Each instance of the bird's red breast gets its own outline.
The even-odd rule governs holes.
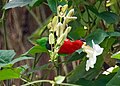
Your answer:
[[[83,42],[80,40],[71,41],[68,39],[66,39],[63,44],[60,48],[60,49],[58,53],[61,54],[71,54],[82,47]]]

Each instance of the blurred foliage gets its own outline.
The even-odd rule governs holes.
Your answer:
[[[67,55],[67,60],[62,54],[60,58],[63,58],[65,61],[58,62],[59,65],[67,65],[75,62],[76,66],[75,68],[69,68],[72,70],[67,71],[67,73],[68,74],[62,73],[66,71],[64,67],[60,67],[62,68],[60,70],[63,76],[56,76],[54,81],[49,83],[56,84],[60,84],[65,85],[76,84],[76,86],[81,86],[79,85],[86,86],[111,86],[115,85],[116,86],[120,86],[119,78],[120,74],[120,70],[117,70],[117,71],[113,73],[113,72],[108,75],[104,75],[102,74],[106,69],[110,67],[110,64],[106,63],[105,57],[106,59],[108,55],[110,55],[109,59],[114,59],[119,61],[120,59],[120,8],[120,1],[118,0],[11,0],[3,6],[2,10],[4,10],[7,14],[7,10],[12,8],[25,6],[31,10],[43,4],[48,5],[52,12],[52,15],[57,15],[57,6],[62,5],[68,4],[69,10],[74,7],[75,11],[75,15],[73,15],[77,17],[77,20],[70,22],[69,24],[72,28],[72,29],[68,36],[71,40],[82,39],[84,39],[88,45],[92,46],[92,39],[95,43],[96,44],[100,44],[100,46],[104,48],[104,50],[103,54],[97,57],[97,61],[94,68],[93,68],[88,71],[85,70],[86,60],[87,60],[86,56],[85,52],[84,54],[81,50],[75,52],[71,55]],[[49,73],[42,75],[44,76],[40,79],[46,79],[45,77],[49,75],[50,71],[54,70],[54,67],[49,61],[48,64],[45,64],[38,68],[36,65],[40,59],[39,55],[43,53],[47,53],[49,56],[49,51],[46,47],[48,40],[48,30],[47,26],[48,24],[51,20],[53,16],[50,16],[47,21],[38,28],[36,28],[36,30],[29,38],[29,40],[34,46],[29,50],[18,58],[14,59],[12,58],[15,56],[15,52],[12,50],[0,50],[0,80],[4,80],[16,78],[21,78],[22,74],[24,75],[26,80],[28,80],[27,82],[28,82],[32,81],[34,76],[33,75],[35,71],[47,70],[48,72]],[[13,66],[16,62],[28,59],[33,59],[32,56],[35,59],[33,63],[30,63],[34,66],[28,71],[29,75],[31,72],[31,75],[28,76],[22,73],[28,68],[21,66],[14,68]],[[45,33],[46,31],[46,33],[43,38],[43,34]],[[3,18],[2,16],[1,21]],[[115,62],[114,65],[116,65]],[[64,81],[65,83],[62,82]]]

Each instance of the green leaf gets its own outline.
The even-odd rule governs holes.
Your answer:
[[[94,85],[93,81],[87,80],[83,78],[79,79],[79,80],[75,82],[75,84],[85,86],[94,86]]]
[[[31,57],[23,56],[24,57],[20,57],[13,60],[7,63],[4,63],[0,64],[0,68],[3,67],[15,64],[16,63],[23,60],[33,59],[35,58]]]
[[[107,4],[106,2],[106,7],[112,6],[114,4],[118,2],[115,0],[110,0]]]
[[[64,5],[68,3],[68,1],[64,0],[58,0],[58,4],[63,6]],[[69,0],[69,2],[70,2],[70,1]]]
[[[32,0],[32,2],[28,5],[32,8],[38,6],[43,2],[45,1],[43,0]]]
[[[113,74],[105,75],[101,74],[94,82],[95,86],[106,86],[106,85],[111,79],[115,74],[116,73],[111,73]]]
[[[96,7],[95,9],[95,6],[87,6],[88,9],[94,13],[94,14],[99,15],[99,13]]]
[[[115,76],[105,85],[107,86],[120,86],[120,69]]]
[[[83,50],[84,49],[79,49],[74,52],[77,52],[79,54],[81,54]]]
[[[28,59],[34,59],[31,57],[27,57],[25,56],[17,58],[13,60],[12,60],[16,53],[15,54],[14,50],[0,50],[0,68],[8,65],[12,65],[19,61],[25,60]]]
[[[69,36],[73,38],[74,39],[80,39],[80,38],[85,36],[86,32],[86,31],[82,25],[79,23],[81,23],[78,19],[75,21],[70,22],[70,26],[72,26],[72,28],[69,34]]]
[[[92,80],[91,82],[91,80],[87,80],[83,78],[80,79],[76,82],[74,83],[76,84],[84,86],[106,86],[106,85],[115,74],[111,74],[107,75],[100,75],[96,80]]]
[[[23,60],[34,59],[33,57],[22,56],[22,57],[17,58],[11,61],[9,64],[14,64],[18,62]]]
[[[73,83],[77,81],[81,78],[85,78],[87,80],[91,80],[95,78],[97,75],[98,77],[99,72],[100,73],[102,66],[104,62],[103,56],[98,56],[97,59],[97,61],[94,68],[92,68],[88,71],[85,70],[86,66],[86,60],[88,59],[85,59],[81,62],[79,66],[77,66],[75,70],[74,69],[68,77],[68,82],[73,82]]]
[[[87,54],[81,51],[84,51],[81,49],[77,50],[67,59],[67,62],[70,62],[83,59],[83,57]]]
[[[52,11],[53,13],[57,13],[57,0],[47,0],[48,4],[48,5]]]
[[[117,14],[107,11],[106,11],[99,13],[99,17],[105,20],[108,24],[115,23],[119,20],[119,18]]]
[[[111,58],[120,59],[120,51],[116,53],[111,56]]]
[[[32,0],[13,0],[8,3],[4,5],[6,6],[3,7],[3,9],[8,9],[18,7],[22,7],[28,5],[30,3],[31,3]]]
[[[70,62],[82,59],[82,58],[87,54],[83,52],[79,54],[80,53],[76,52],[74,53],[69,57],[67,61]]]
[[[0,64],[4,64],[5,62],[5,64],[10,62],[12,60],[16,53],[15,54],[14,50],[0,50]]]
[[[101,29],[96,29],[96,30],[91,33],[91,34],[87,36],[86,40],[88,45],[92,46],[92,39],[95,43],[96,44],[100,44],[108,35],[106,32]]]
[[[4,69],[0,71],[0,80],[4,80],[16,78],[20,78],[20,74],[19,70],[15,69]]]
[[[49,70],[49,65],[50,63],[46,64],[45,64],[39,67],[35,67],[35,68],[27,72],[27,74],[30,74],[37,71],[45,70]]]
[[[5,80],[9,79],[20,78],[21,77],[21,73],[26,69],[23,65],[23,67],[13,68],[5,69],[7,68],[0,70],[0,80]]]
[[[115,38],[111,37],[108,37],[100,44],[103,49],[104,47],[104,50],[106,53],[110,51],[109,50],[111,49],[111,47],[115,41]]]
[[[63,82],[65,80],[65,76],[58,76],[56,77],[55,78],[55,83],[59,84]]]
[[[35,55],[36,53],[47,52],[49,51],[44,47],[40,46],[36,45],[38,46],[34,46],[24,54],[22,55],[28,55],[26,54]]]
[[[43,37],[40,39],[36,40],[37,44],[38,44],[43,47],[47,47],[46,46],[48,39],[48,37]]]
[[[120,17],[116,14],[112,12],[106,11],[99,13],[97,9],[95,8],[93,7],[95,6],[87,6],[90,11],[91,11],[97,16],[101,18],[107,22],[105,23],[108,23],[109,24],[118,22],[119,18]]]
[[[107,32],[107,33],[109,36],[113,36],[120,37],[120,32]]]

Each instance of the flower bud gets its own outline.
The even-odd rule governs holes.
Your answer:
[[[58,6],[57,11],[58,16],[63,17],[65,17],[67,8],[68,8],[68,5],[67,4],[63,6],[59,5],[61,6]]]
[[[69,27],[67,27],[64,33],[66,37],[67,37],[67,36],[71,29],[70,25]]]
[[[60,31],[62,27],[62,23],[60,21],[57,25],[56,34],[58,36],[60,36]]]
[[[57,8],[57,11],[59,15],[60,10],[61,12],[62,6],[60,4]]]
[[[52,21],[52,25],[54,25],[52,26],[57,25],[58,21],[58,16],[54,16],[53,20]]]
[[[63,27],[63,23],[60,27],[60,32],[59,32],[61,36],[63,33],[65,28]]]
[[[74,13],[74,9],[71,9],[68,13],[66,17],[72,17]]]
[[[52,21],[51,25],[52,25],[51,31],[55,31],[57,27],[58,20],[58,16],[55,16]]]
[[[65,34],[62,34],[57,40],[57,44],[60,45],[62,45],[64,41],[65,37]]]
[[[68,20],[73,20],[77,19],[77,17],[67,17]]]
[[[52,27],[51,22],[47,25],[48,29],[52,29],[50,28]]]
[[[68,8],[68,5],[67,4],[63,6],[61,11],[64,13],[65,13]]]
[[[49,36],[49,44],[54,44],[55,42],[54,34],[52,33],[50,33]]]
[[[68,23],[73,20],[77,19],[77,17],[66,17],[66,23]]]

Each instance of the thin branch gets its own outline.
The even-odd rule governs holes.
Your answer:
[[[39,20],[38,18],[32,10],[30,10],[30,8],[28,6],[26,7],[27,9],[36,21],[40,27],[41,25],[42,27],[42,24]]]

